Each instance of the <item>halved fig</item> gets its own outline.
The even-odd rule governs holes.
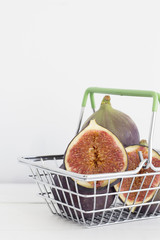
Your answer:
[[[147,169],[143,168],[137,173],[140,174],[145,174],[145,176],[137,176],[133,181],[133,178],[124,178],[120,188],[119,190],[120,184],[121,183],[117,183],[114,187],[116,191],[121,191],[119,192],[134,190],[138,190],[130,193],[128,192],[119,194],[120,199],[128,205],[128,206],[134,204],[141,204],[142,202],[147,203],[145,202],[151,201],[156,191],[156,189],[151,189],[160,185],[160,174],[154,175],[155,174],[147,175],[147,173],[154,173],[154,171],[150,168]],[[146,146],[146,141],[142,141],[141,140],[140,145],[135,145],[127,147],[126,149],[128,156],[128,171],[136,169],[139,166],[140,160],[138,152],[141,151],[144,159],[148,158],[148,146]],[[152,150],[152,164],[156,167],[160,167],[160,155],[154,150]],[[133,207],[131,212],[134,212],[136,208],[137,207]],[[147,189],[142,191],[137,191],[141,188],[142,189]]]
[[[72,140],[67,149],[65,155],[64,162],[66,170],[82,174],[94,174],[107,173],[122,172],[126,170],[128,164],[128,160],[126,151],[124,147],[117,137],[113,133],[97,124],[95,120],[91,120],[88,126],[84,129]],[[94,186],[93,181],[83,181],[77,180],[77,183],[87,188],[93,188]],[[108,181],[106,178],[105,180],[96,182],[97,187],[103,187],[107,185]],[[118,179],[111,179],[110,183],[114,182]]]

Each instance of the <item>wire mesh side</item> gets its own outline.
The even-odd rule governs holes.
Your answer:
[[[98,188],[99,181],[96,180],[92,182],[93,186],[91,190],[78,185],[76,180],[68,176],[65,176],[57,172],[48,171],[45,169],[30,165],[31,175],[38,185],[40,195],[46,202],[52,213],[77,223],[82,224],[88,227],[107,225],[112,224],[145,219],[159,217],[160,215],[160,185],[158,184],[160,181],[160,174],[155,172],[141,175],[138,174],[131,177],[124,177],[123,173],[117,184],[113,186],[113,179],[109,178],[107,186],[102,188]],[[128,181],[128,185],[126,188],[126,179]],[[151,197],[149,200],[148,197],[151,193]],[[135,184],[139,181],[138,185]]]
[[[153,173],[149,176],[148,177],[147,172],[143,177],[135,176],[129,179],[130,183],[127,190],[127,186],[125,183],[125,179],[122,178],[121,184],[122,183],[117,192],[119,198],[121,202],[119,211],[120,213],[116,222],[123,221],[135,220],[148,218],[149,217],[155,217],[159,215],[160,213],[159,200],[160,202],[159,181],[160,175]],[[125,218],[123,219],[124,211],[126,215]],[[137,182],[139,182],[139,187],[136,186],[138,186]],[[127,210],[127,214],[126,214],[126,210]],[[115,210],[118,210],[118,206],[117,209]],[[125,207],[128,206],[127,208]]]

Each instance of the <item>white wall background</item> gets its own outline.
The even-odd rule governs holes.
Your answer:
[[[143,89],[160,91],[160,1],[137,0],[133,1],[117,0],[112,1],[104,0],[91,1],[87,0],[76,1],[68,0],[0,0],[0,7],[0,113],[0,182],[23,182],[30,181],[27,176],[28,170],[25,166],[18,163],[17,157],[44,154],[60,154],[64,152],[67,145],[74,135],[77,127],[83,93],[85,89],[91,86],[118,88]],[[137,124],[142,138],[147,138],[151,114],[151,99],[136,98],[112,96],[112,105],[130,115]],[[158,112],[154,142],[155,147],[160,147],[160,128],[158,123],[160,119],[160,115]],[[97,95],[98,107],[102,96]],[[88,103],[86,117],[90,112],[90,107]]]

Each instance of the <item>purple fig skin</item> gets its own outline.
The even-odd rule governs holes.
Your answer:
[[[52,192],[55,200],[62,202],[63,203],[58,205],[61,211],[65,210],[66,214],[69,216],[77,219],[77,217],[81,220],[82,216],[81,212],[72,208],[71,207],[69,212],[69,208],[62,204],[66,202],[67,205],[74,206],[79,209],[81,209],[80,208],[77,195],[73,194],[76,193],[75,181],[68,177],[68,181],[67,185],[66,177],[64,176],[59,176],[63,189],[64,189],[70,190],[68,191],[72,192],[71,195],[67,192],[58,189],[56,192],[55,188],[52,188]],[[91,189],[87,188],[77,185],[79,195],[80,194],[85,196],[79,196],[79,198],[82,210],[86,211],[83,215],[84,219],[88,219],[92,217],[93,213],[87,213],[87,211],[92,211],[93,209],[94,211],[94,197],[88,197],[89,195],[93,195],[94,193],[94,189]],[[105,202],[106,200],[106,196],[104,195],[105,196],[100,196],[96,197],[96,201],[95,210],[100,210],[104,209]],[[109,208],[112,203],[113,203],[115,196],[116,195],[108,195],[107,203],[105,209]],[[103,194],[107,193],[107,187],[103,187],[103,188],[96,189],[96,194]],[[55,174],[54,179],[55,186],[60,187],[60,183],[57,176]],[[115,192],[113,188],[111,187],[110,186],[109,193]],[[102,211],[95,213],[95,216],[102,214]],[[70,189],[68,189],[68,184],[70,184],[69,185]],[[72,199],[71,201],[71,197],[72,195]]]
[[[89,124],[90,120],[95,119],[97,123],[98,124],[103,127],[109,130],[114,134],[115,134],[124,146],[125,147],[136,144],[139,144],[140,138],[139,132],[137,127],[133,120],[126,114],[113,108],[112,107],[110,101],[110,96],[105,96],[102,101],[100,108],[87,119],[83,125],[82,128],[83,129]]]

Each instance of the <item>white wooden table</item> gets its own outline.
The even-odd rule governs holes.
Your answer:
[[[49,210],[48,206],[44,202],[38,195],[38,189],[36,184],[0,184],[0,240],[10,240],[8,239],[16,240],[20,239],[22,240],[43,239],[47,240],[50,239],[54,240],[59,239],[75,240],[84,239],[99,239],[97,240],[106,239],[116,240],[123,239],[130,239],[128,240],[137,239],[144,240],[153,239],[160,239],[160,218],[133,222],[113,225],[95,228],[88,229],[75,223],[71,222],[60,217],[52,214]]]

